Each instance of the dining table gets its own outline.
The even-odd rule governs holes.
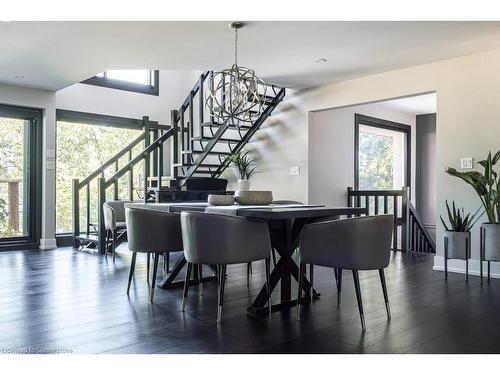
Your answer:
[[[203,202],[188,202],[174,203],[135,203],[134,205],[149,209],[180,213],[186,211],[206,212],[224,214],[262,220],[268,224],[272,247],[280,255],[270,275],[270,286],[271,294],[276,290],[279,283],[279,302],[273,302],[272,312],[287,309],[297,304],[297,299],[292,297],[292,279],[299,280],[299,267],[295,261],[293,255],[299,244],[301,231],[304,225],[319,221],[338,219],[342,216],[357,216],[366,214],[366,207],[335,207],[319,205],[303,205],[297,204],[250,206],[239,205],[225,206],[211,206]],[[176,278],[187,262],[182,254],[172,269],[158,285],[162,288],[168,288],[182,285],[182,281],[176,281]],[[266,305],[268,300],[267,288],[264,284],[248,309],[249,313],[255,314],[268,313],[269,309]],[[307,297],[303,301],[311,300],[311,283],[306,277],[303,283],[303,291]],[[313,289],[312,299],[319,298],[319,294]],[[195,279],[204,276],[195,274]],[[215,279],[215,277],[202,279],[205,280]],[[212,264],[211,268],[215,273],[215,268]],[[193,283],[198,281],[193,279]]]

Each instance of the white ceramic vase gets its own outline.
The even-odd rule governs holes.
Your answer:
[[[249,191],[250,189],[250,181],[245,179],[242,179],[238,180],[238,190],[241,191]]]

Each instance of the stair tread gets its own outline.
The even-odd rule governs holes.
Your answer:
[[[196,165],[193,163],[187,163],[181,164],[183,163],[176,163],[175,162],[174,167],[190,167]],[[208,163],[204,163],[200,164],[200,167],[219,167],[220,165],[221,164],[217,164],[213,163],[214,164]]]
[[[213,137],[199,136],[197,137],[193,137],[192,140],[195,141],[209,141],[213,139]],[[239,143],[241,141],[237,139],[225,138],[219,138],[218,141],[223,142]]]
[[[206,122],[201,124],[202,127],[217,127],[221,126],[221,124],[212,122]],[[234,125],[229,125],[229,129],[239,129],[237,128],[246,129],[250,129],[251,127],[251,125],[242,125],[238,126]]]
[[[204,150],[185,150],[180,152],[184,155],[193,154],[200,154],[204,152]],[[207,153],[209,154],[213,154],[218,155],[216,154],[224,155],[228,155],[232,153],[228,151],[218,151],[212,150]]]

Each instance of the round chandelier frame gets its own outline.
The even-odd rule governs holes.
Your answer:
[[[238,30],[244,25],[241,23],[231,23],[229,26],[235,30],[235,43],[234,64],[229,68],[211,74],[209,81],[209,86],[206,104],[210,111],[210,115],[213,121],[220,123],[224,123],[229,122],[234,125],[240,125],[243,123],[253,123],[260,117],[264,109],[267,86],[264,81],[257,76],[254,70],[244,67],[238,66]]]

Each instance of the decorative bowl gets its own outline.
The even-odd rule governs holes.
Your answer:
[[[273,198],[272,191],[235,191],[235,200],[238,204],[243,205],[267,205],[273,203]]]
[[[225,195],[209,194],[207,200],[210,205],[217,206],[224,206],[233,205],[235,201],[235,197],[232,195]]]

